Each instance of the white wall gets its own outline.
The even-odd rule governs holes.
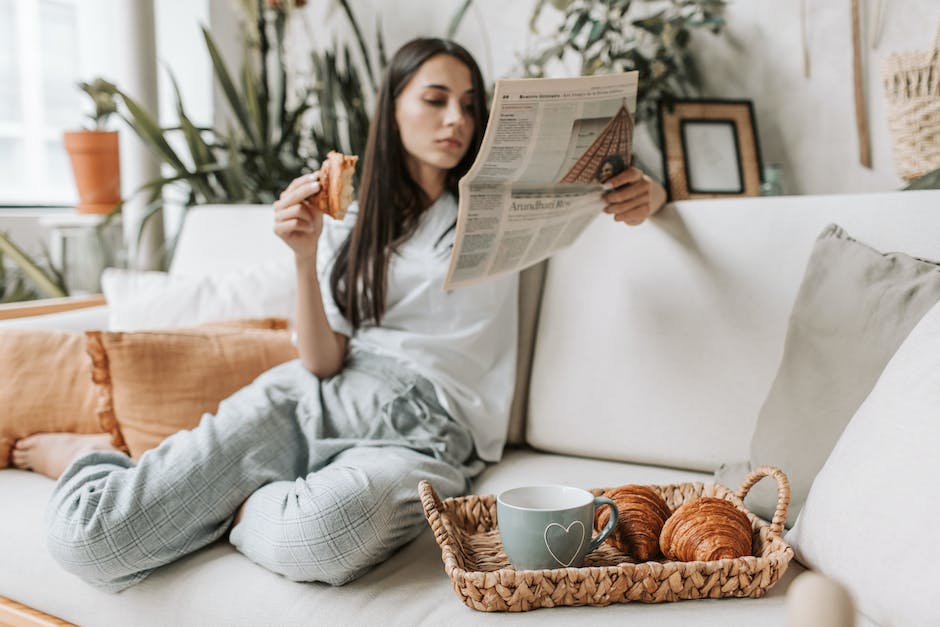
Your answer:
[[[850,0],[806,0],[810,78],[804,78],[802,68],[799,1],[737,0],[727,10],[728,29],[722,38],[701,37],[696,43],[696,51],[709,95],[754,99],[764,162],[784,163],[785,182],[789,193],[869,192],[895,189],[904,184],[895,172],[887,126],[884,97],[880,76],[880,61],[890,53],[931,47],[940,14],[940,3],[936,0],[882,0],[887,8],[878,47],[873,50],[867,45],[867,18],[862,20],[867,67],[865,73],[873,168],[869,169],[859,165],[853,85]],[[874,7],[877,0],[861,0],[862,7]]]
[[[800,194],[895,190],[903,184],[893,169],[878,62],[891,52],[930,46],[940,12],[939,0],[882,0],[886,6],[879,46],[874,51],[866,45],[867,100],[873,160],[872,170],[859,165],[853,93],[850,0],[807,0],[807,38],[811,63],[811,77],[805,80],[802,71],[799,0],[732,0],[727,11],[728,28],[721,37],[698,33],[693,45],[704,80],[706,97],[753,98],[764,163],[783,163],[785,191]],[[535,0],[476,0],[455,38],[471,50],[479,61],[488,80],[507,76],[532,38],[527,25]],[[460,0],[412,0],[392,3],[379,0],[351,1],[368,42],[375,42],[376,19],[380,17],[389,53],[414,36],[442,36]],[[304,13],[311,26],[310,45],[330,45],[335,41],[352,41],[345,18],[332,2],[310,3]],[[546,6],[539,25],[548,29],[558,14]],[[236,37],[230,24],[215,32],[219,38]],[[295,57],[306,55],[304,46],[299,45],[291,52]],[[861,0],[863,7],[876,5],[876,0]]]

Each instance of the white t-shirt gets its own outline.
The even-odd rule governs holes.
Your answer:
[[[358,215],[358,205],[352,204],[343,222],[326,218],[318,249],[318,272],[326,315],[334,331],[350,336],[350,347],[395,358],[434,383],[439,400],[452,416],[471,429],[479,457],[488,461],[498,461],[505,441],[510,407],[514,389],[517,352],[518,277],[515,273],[476,285],[445,292],[442,287],[451,254],[458,207],[453,196],[446,193],[421,215],[417,230],[391,257],[388,264],[387,303],[381,326],[366,322],[354,334],[349,321],[341,315],[333,300],[329,278],[336,252],[347,237]]]

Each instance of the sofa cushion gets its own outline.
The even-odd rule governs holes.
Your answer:
[[[0,516],[0,594],[69,621],[89,627],[127,623],[131,616],[138,627],[172,625],[307,625],[311,624],[460,625],[498,624],[569,625],[573,623],[648,624],[675,627],[693,624],[705,627],[783,623],[785,619],[785,591],[791,579],[803,569],[793,563],[777,585],[763,599],[723,599],[649,605],[639,604],[547,609],[521,614],[484,615],[461,604],[444,572],[439,549],[428,527],[416,540],[362,578],[342,587],[292,582],[258,567],[222,541],[155,572],[140,584],[116,595],[95,590],[58,567],[45,550],[42,527],[43,510],[54,483],[31,472],[0,470],[0,503],[16,503],[16,516]],[[587,487],[621,482],[669,483],[708,479],[703,474],[526,452],[509,452],[503,462],[487,469],[478,481],[476,492],[489,493],[525,483],[560,481]]]
[[[940,266],[899,253],[884,254],[851,238],[843,228],[830,224],[817,239],[791,313],[783,355],[777,375],[763,404],[752,440],[749,467],[771,464],[783,469],[790,478],[792,495],[787,525],[792,527],[815,477],[852,415],[868,395],[891,356],[924,314],[940,297]],[[771,518],[776,504],[776,486],[762,480],[745,499],[749,508],[765,518]],[[738,482],[749,470],[748,465],[729,465],[717,471],[718,482]]]
[[[625,228],[600,215],[571,247],[553,256],[548,266],[533,362],[526,429],[528,444],[545,451],[711,471],[726,461],[747,460],[757,417],[780,362],[788,320],[815,238],[828,223],[839,223],[857,238],[883,250],[902,250],[913,256],[940,259],[939,191],[870,194],[684,201],[671,204],[637,228]]]
[[[292,317],[296,290],[294,264],[289,261],[278,260],[247,267],[243,267],[200,277],[176,276],[159,272],[141,272],[110,268],[102,275],[102,288],[108,303],[108,329],[118,331],[129,331],[171,328],[239,318]]]
[[[5,329],[0,329],[0,362],[3,374],[0,378],[0,468],[7,467],[14,442],[18,439],[34,433],[47,432],[102,433],[95,410],[97,396],[90,363],[85,351],[85,338],[81,333],[47,330]]]
[[[42,329],[62,331],[82,331],[92,329],[107,328],[108,319],[107,306],[103,305],[41,315],[10,319],[0,320],[0,329]]]
[[[229,204],[225,205],[199,205],[187,209],[182,229],[175,247],[170,268],[170,275],[196,277],[218,275],[237,269],[260,265],[271,261],[292,262],[294,253],[273,233],[273,209],[271,205],[255,205]]]
[[[940,439],[940,302],[925,315],[892,358],[866,400],[856,412],[813,483],[796,526],[788,535],[800,560],[847,585],[861,610],[879,623],[890,625],[940,625],[940,608],[935,599],[937,577],[928,573],[940,560],[940,546],[934,539],[932,526],[940,517],[940,503],[936,480],[940,467],[936,449]]]
[[[101,426],[110,432],[115,446],[125,447],[135,459],[173,433],[196,426],[203,414],[215,412],[220,401],[246,385],[263,372],[298,355],[283,319],[260,319],[221,323],[189,329],[127,333],[87,331],[87,349],[94,366],[94,380],[98,387],[99,401],[97,412]]]

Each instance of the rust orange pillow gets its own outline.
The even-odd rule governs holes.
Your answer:
[[[0,332],[0,469],[10,465],[10,454],[15,440],[40,432],[102,433],[96,411],[97,390],[91,378],[91,365],[86,353],[86,342],[83,333],[43,330],[5,329]]]
[[[165,331],[125,332],[90,331],[86,333],[88,355],[92,357],[93,377],[99,393],[97,413],[101,428],[111,433],[114,445],[127,449],[135,460],[173,433],[196,426],[205,412],[214,413],[221,401],[249,383],[266,370],[298,356],[287,329],[249,328],[216,324],[206,327]]]

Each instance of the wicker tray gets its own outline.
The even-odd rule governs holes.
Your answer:
[[[690,599],[732,597],[760,597],[783,576],[794,552],[781,536],[790,497],[789,481],[780,469],[765,466],[754,470],[735,493],[720,484],[686,483],[651,487],[661,495],[672,510],[685,502],[701,496],[712,496],[728,500],[747,514],[753,528],[753,556],[704,562],[653,561],[639,564],[606,543],[586,556],[584,567],[517,571],[511,565],[502,547],[498,531],[495,496],[470,496],[441,500],[426,480],[418,485],[426,517],[441,548],[445,570],[461,600],[472,609],[483,611],[526,611],[538,608],[571,605],[605,605],[635,601],[653,603]],[[743,505],[743,498],[754,484],[767,475],[778,482],[778,505],[770,525],[751,513]],[[590,490],[599,496],[605,489]]]

